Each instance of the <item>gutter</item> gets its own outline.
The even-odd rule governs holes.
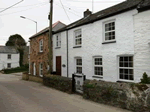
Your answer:
[[[66,37],[67,47],[67,77],[69,77],[69,59],[68,58],[69,54],[68,51],[69,53],[68,46],[68,30],[66,30],[66,35],[67,39]]]

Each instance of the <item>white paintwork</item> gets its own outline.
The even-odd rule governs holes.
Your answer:
[[[8,68],[7,67],[7,63],[11,63],[11,68],[19,67],[19,53],[17,54],[11,54],[11,59],[7,59],[7,55],[11,53],[5,54],[7,53],[0,53],[0,70]]]
[[[36,75],[36,65],[37,64],[33,63],[33,75]]]
[[[150,77],[150,44],[148,44],[150,41],[150,10],[146,11],[145,11],[138,14],[134,16],[134,22],[135,36],[134,40],[135,44],[134,46],[135,50],[135,64],[134,62],[135,66],[134,65],[135,70],[136,80],[139,81],[140,81],[141,76],[145,71]]]
[[[130,55],[134,56],[134,81],[132,82],[137,82],[141,81],[139,80],[142,76],[143,72],[146,72],[150,74],[150,45],[148,45],[148,42],[150,42],[150,13],[149,11],[138,14],[138,12],[135,8],[135,10],[131,10],[127,12],[123,13],[101,20],[95,22],[90,24],[85,25],[72,29],[68,31],[69,47],[69,77],[72,77],[72,73],[76,72],[75,71],[75,57],[82,57],[82,70],[84,74],[85,74],[87,79],[92,79],[110,81],[114,82],[119,80],[118,66],[118,57],[122,55],[127,56],[125,55]],[[53,69],[55,72],[56,68],[56,59],[55,61],[56,56],[62,56],[62,64],[67,64],[66,43],[66,31],[62,31],[64,32],[61,32],[61,42],[62,44],[60,49],[55,49],[56,37],[56,33],[53,37]],[[116,29],[116,43],[102,44],[103,42],[103,23],[104,23],[111,20],[115,20]],[[103,60],[103,79],[97,78],[93,78],[94,73],[93,68],[93,57],[96,56],[102,56]],[[74,46],[74,31],[79,29],[83,30],[82,31],[82,47],[80,48],[73,48]],[[67,76],[67,67],[63,68],[62,66],[62,76]],[[143,54],[141,54],[141,49],[145,51],[142,51]],[[142,25],[144,28],[142,31]],[[135,29],[137,31],[134,31],[134,27]],[[145,19],[143,18],[145,15]],[[144,21],[144,25],[141,24],[143,24]]]

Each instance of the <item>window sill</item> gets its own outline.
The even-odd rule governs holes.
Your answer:
[[[75,46],[72,48],[81,48],[83,46]]]
[[[109,42],[104,42],[101,44],[107,44],[112,43],[116,43],[116,41],[107,41]]]
[[[125,80],[121,79],[123,80],[119,79],[119,80],[115,82],[126,83],[130,83],[128,82],[133,83],[134,83],[134,80]]]
[[[62,47],[57,47],[54,49],[60,49]]]
[[[103,76],[97,76],[95,75],[91,77],[95,78],[99,78],[103,79]]]
[[[42,54],[44,52],[38,52],[38,54]]]

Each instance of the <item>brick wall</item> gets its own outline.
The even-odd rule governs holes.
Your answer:
[[[39,76],[39,64],[42,63],[43,63],[43,75],[47,73],[48,61],[48,52],[49,54],[48,45],[48,32],[45,33],[40,35],[36,37],[30,39],[30,65],[31,63],[30,67],[31,75],[33,75],[33,63],[37,64],[35,65],[36,67],[36,76]],[[43,40],[43,52],[39,52],[39,43],[42,38]]]

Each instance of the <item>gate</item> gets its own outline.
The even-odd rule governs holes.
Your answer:
[[[86,78],[86,76],[85,75],[73,74],[72,75],[72,85],[73,83],[72,87],[73,85],[72,89],[73,87],[73,92],[76,92],[82,94],[83,92],[83,85]]]

